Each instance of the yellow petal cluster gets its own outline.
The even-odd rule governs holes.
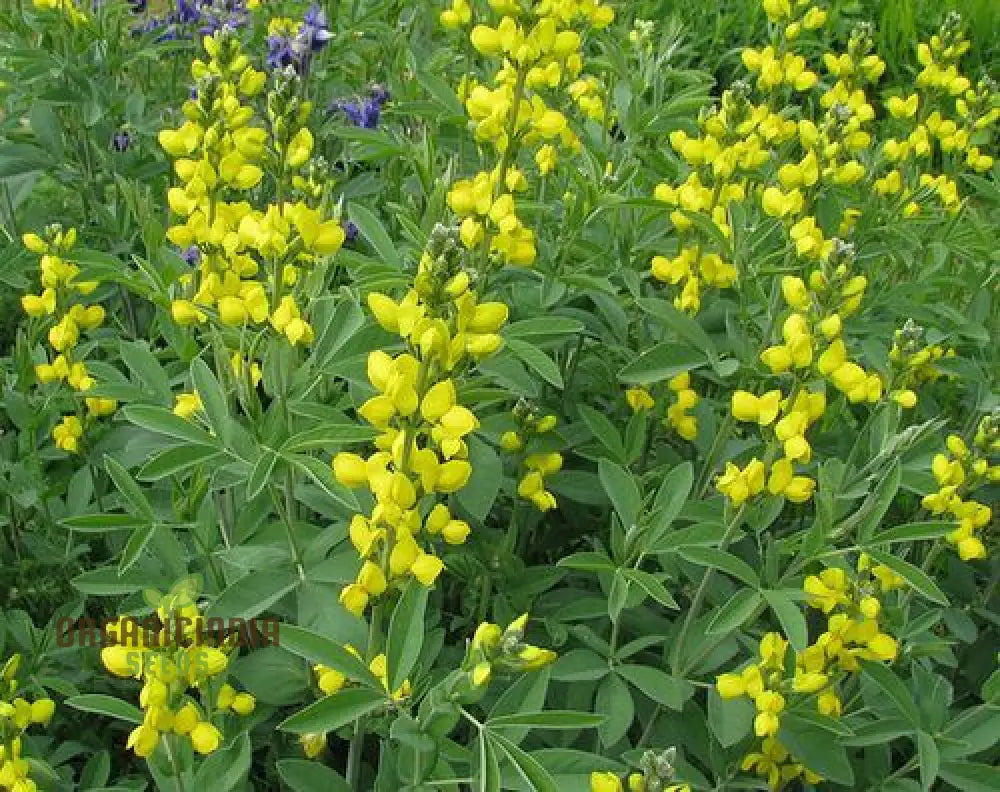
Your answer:
[[[945,537],[948,543],[952,545],[963,561],[979,560],[988,556],[983,538],[992,520],[992,507],[969,497],[975,490],[1000,480],[1000,464],[995,463],[999,443],[996,439],[1000,420],[989,414],[981,421],[971,448],[960,435],[952,434],[946,438],[946,453],[938,453],[933,457],[931,471],[938,486],[937,490],[923,497],[922,506],[934,515],[946,515],[958,522],[958,526]]]
[[[0,788],[14,792],[34,792],[39,788],[30,776],[33,762],[22,754],[22,738],[31,726],[38,725],[44,727],[51,719],[55,711],[55,703],[51,698],[41,697],[32,701],[17,694],[18,688],[17,674],[20,667],[21,657],[15,653],[0,668],[0,734],[4,735],[0,746]]]
[[[443,500],[427,509],[425,495],[442,499],[464,487],[472,473],[465,437],[479,428],[479,420],[461,402],[453,373],[459,365],[477,362],[499,350],[502,340],[498,333],[509,312],[503,303],[480,302],[463,267],[464,252],[457,239],[457,229],[435,228],[409,292],[400,301],[375,291],[368,296],[368,304],[378,324],[404,341],[405,351],[394,356],[378,349],[368,356],[367,374],[376,394],[359,406],[358,415],[381,432],[369,457],[343,451],[332,459],[333,476],[346,487],[369,489],[376,503],[370,515],[355,514],[348,533],[362,561],[356,580],[341,591],[340,603],[353,614],[361,615],[372,600],[410,576],[431,587],[444,567],[436,546],[463,543],[470,532],[467,523],[454,518]]]
[[[175,323],[194,326],[214,318],[226,326],[269,325],[292,345],[312,343],[314,332],[302,314],[294,288],[300,269],[338,251],[346,235],[339,222],[307,203],[315,197],[302,176],[310,172],[314,139],[307,125],[312,105],[296,96],[295,79],[282,75],[267,95],[268,119],[264,127],[250,102],[265,88],[266,76],[252,67],[237,38],[225,29],[202,39],[207,60],[196,59],[190,69],[196,85],[192,98],[183,104],[184,124],[160,131],[159,143],[173,159],[177,182],[166,195],[174,221],[166,235],[198,268],[179,279],[170,311]],[[247,200],[248,194],[265,180],[265,172],[276,181],[279,200],[258,210]],[[299,189],[303,197],[292,201],[294,189]]]
[[[839,717],[843,708],[837,686],[849,675],[860,671],[859,658],[887,663],[897,659],[898,647],[895,639],[880,629],[881,597],[906,585],[900,577],[883,565],[874,566],[864,553],[859,559],[857,577],[852,577],[844,568],[830,567],[806,578],[803,585],[809,606],[822,611],[827,618],[825,631],[802,651],[790,651],[789,642],[778,632],[769,632],[760,639],[759,659],[738,672],[720,674],[716,681],[716,690],[723,699],[749,697],[755,704],[754,732],[761,741],[758,749],[747,753],[742,764],[743,769],[767,778],[774,788],[800,777],[815,784],[821,779],[803,764],[795,760],[777,738],[783,712],[804,697],[813,698],[818,713],[831,717]]]
[[[187,738],[196,752],[203,755],[210,754],[222,744],[223,734],[216,722],[219,716],[227,713],[242,716],[250,715],[256,707],[255,697],[224,683],[213,698],[209,696],[208,683],[224,674],[228,666],[230,645],[211,645],[212,635],[203,630],[203,614],[182,588],[159,598],[154,615],[145,621],[134,617],[122,617],[107,629],[113,643],[101,649],[101,661],[108,672],[121,678],[134,678],[143,682],[139,697],[144,719],[129,735],[126,746],[141,758],[150,756],[163,739]],[[200,706],[192,697],[195,692],[202,693]]]
[[[49,326],[46,337],[51,350],[50,362],[35,364],[35,374],[40,384],[66,382],[75,392],[84,394],[95,387],[96,382],[87,369],[86,363],[74,354],[82,333],[99,329],[105,320],[105,309],[99,304],[84,305],[79,299],[94,293],[99,283],[79,280],[80,269],[72,255],[77,239],[76,229],[63,230],[57,224],[46,228],[43,236],[33,233],[24,234],[22,241],[26,249],[39,257],[41,293],[23,295],[20,302],[25,313]],[[67,453],[78,453],[86,422],[99,417],[113,414],[118,406],[116,400],[84,395],[86,413],[83,419],[76,415],[67,415],[51,432],[56,446]]]

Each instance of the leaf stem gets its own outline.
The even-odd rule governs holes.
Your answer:
[[[683,657],[684,646],[693,625],[699,614],[708,590],[714,571],[713,567],[706,567],[687,612],[684,622],[671,650],[671,667],[676,675],[681,671],[680,664]],[[742,504],[727,525],[725,532],[719,543],[718,549],[724,552],[741,521],[746,505]],[[689,669],[683,669],[685,674]]]

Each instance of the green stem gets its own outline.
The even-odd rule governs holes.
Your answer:
[[[354,730],[349,747],[346,769],[346,779],[351,790],[358,790],[359,786],[361,766],[361,760],[365,735],[365,718],[358,718],[354,724]],[[380,651],[382,624],[384,617],[384,607],[382,602],[378,602],[373,606],[366,651],[366,659],[370,662]]]
[[[174,777],[178,792],[186,792],[186,787],[180,767],[172,747],[172,736],[164,734],[162,738],[165,751],[171,766],[174,772]]]
[[[684,647],[691,629],[699,614],[708,590],[714,571],[712,567],[706,567],[687,612],[679,634],[675,640],[671,652],[671,667],[676,675],[681,671],[680,664],[683,657]],[[719,543],[718,549],[722,552],[726,549],[742,518],[745,508],[745,503],[738,510],[726,526],[725,532]],[[684,674],[689,669],[684,669]]]
[[[294,534],[294,527],[290,520],[289,516],[276,489],[273,485],[269,485],[269,491],[274,505],[284,526],[288,543],[300,580],[305,580],[305,576],[304,567],[302,561],[301,552]]]

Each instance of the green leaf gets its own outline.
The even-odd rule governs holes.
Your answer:
[[[477,756],[477,778],[476,789],[480,792],[501,792],[501,774],[497,755],[497,751],[489,737],[489,733],[484,730],[479,732]]]
[[[367,239],[383,262],[398,270],[403,269],[403,261],[389,235],[378,218],[369,210],[360,204],[350,203],[348,207],[348,214],[363,236]]]
[[[558,366],[546,353],[531,343],[517,339],[507,339],[506,345],[522,362],[548,382],[558,389],[563,389],[564,385],[562,376]]]
[[[276,762],[276,767],[281,780],[294,792],[315,792],[320,789],[326,792],[351,792],[351,788],[343,778],[333,770],[321,763],[314,760],[294,759],[281,759]]]
[[[82,573],[71,580],[73,587],[83,593],[98,596],[108,596],[132,594],[140,590],[149,583],[149,574],[140,569],[131,569],[120,576],[116,566],[105,566]]]
[[[705,630],[707,634],[712,635],[731,632],[741,627],[754,615],[762,600],[760,592],[755,589],[738,589],[729,600],[716,611]]]
[[[215,435],[223,445],[229,445],[232,433],[232,428],[227,399],[225,394],[216,376],[202,358],[195,358],[190,365],[191,376],[194,387],[201,400],[206,415]]]
[[[149,344],[144,341],[123,341],[119,345],[119,350],[122,360],[130,371],[151,393],[160,403],[170,403],[173,397],[168,375],[150,349]]]
[[[487,737],[495,743],[508,757],[515,766],[522,778],[529,784],[529,788],[535,792],[560,792],[555,782],[539,761],[521,749],[513,742],[502,735],[489,732]]]
[[[181,474],[191,468],[216,461],[224,455],[216,448],[207,446],[185,445],[178,447],[171,447],[152,458],[138,471],[137,478],[143,481],[157,481]]]
[[[711,339],[696,320],[679,310],[670,301],[650,298],[641,298],[636,301],[642,310],[675,331],[682,338],[689,342],[693,350],[701,350],[710,360],[714,360],[718,357],[714,344]]]
[[[745,562],[733,555],[717,548],[698,546],[687,546],[679,549],[679,554],[687,561],[706,567],[718,569],[754,588],[760,588],[760,581],[755,571]]]
[[[326,696],[287,718],[278,725],[278,729],[299,734],[334,731],[356,720],[385,706],[389,703],[385,692],[364,688],[348,688],[331,695]]]
[[[251,501],[258,496],[270,482],[279,457],[271,448],[262,447],[256,462],[247,481],[246,498]]]
[[[501,460],[495,449],[474,435],[467,438],[469,460],[472,467],[472,472],[468,482],[454,496],[459,505],[477,520],[484,521],[489,515],[499,493],[503,475]]]
[[[360,305],[352,298],[344,298],[339,295],[321,297],[314,301],[312,308],[312,317],[317,339],[312,348],[312,357],[317,368],[321,370],[330,365],[347,342],[364,324],[365,317]]]
[[[858,527],[859,544],[869,540],[883,520],[899,489],[901,481],[901,467],[897,458],[893,463],[892,468],[878,483],[874,492],[864,503],[861,521]]]
[[[939,770],[939,774],[942,779],[962,792],[1000,792],[1000,767],[978,763],[961,761],[948,761],[942,763]]]
[[[127,530],[145,524],[142,520],[128,514],[89,514],[63,518],[60,523],[74,531],[82,533],[93,533],[97,534]]]
[[[661,343],[641,355],[619,371],[618,377],[621,382],[634,385],[650,385],[706,364],[705,356],[696,350],[680,346],[675,343]]]
[[[139,559],[143,551],[153,536],[156,526],[152,523],[147,523],[136,528],[130,536],[123,550],[119,563],[118,571],[120,576],[125,574]]]
[[[909,585],[930,601],[945,606],[949,605],[948,598],[932,579],[918,567],[894,555],[875,549],[869,549],[868,552],[872,559],[890,568],[897,574],[906,580]]]
[[[721,745],[726,748],[730,747],[738,743],[751,733],[755,712],[753,701],[745,697],[733,699],[722,699],[713,684],[708,693],[708,717],[709,727]]]
[[[605,716],[605,720],[598,728],[602,744],[606,747],[611,747],[625,736],[634,719],[634,702],[628,686],[617,673],[610,673],[601,680],[598,686],[595,701],[595,712]]]
[[[559,656],[552,667],[552,677],[558,681],[574,682],[583,681],[593,681],[606,676],[609,672],[608,662],[606,658],[589,649],[573,649]]]
[[[576,334],[583,331],[584,325],[579,320],[554,316],[547,316],[543,318],[530,318],[510,323],[504,326],[501,334],[506,338],[526,338],[537,337],[548,338]]]
[[[955,529],[957,523],[936,521],[916,522],[892,527],[878,534],[872,538],[872,543],[878,545],[912,541],[930,540],[940,538]]]
[[[597,727],[606,720],[603,716],[586,712],[562,710],[542,710],[544,711],[524,712],[504,715],[489,719],[484,725],[488,728],[525,727],[535,729],[562,730],[572,730]]]
[[[148,522],[152,522],[155,518],[152,507],[142,492],[139,486],[125,468],[115,459],[108,455],[104,455],[104,462],[105,468],[119,492],[126,500],[130,507],[130,512]]]
[[[673,711],[680,712],[689,698],[693,695],[694,689],[686,680],[676,678],[659,669],[648,666],[625,664],[616,667],[617,673],[654,701]]]
[[[796,760],[802,762],[807,768],[823,777],[827,781],[852,787],[854,783],[853,770],[845,748],[835,739],[831,739],[831,733],[791,713],[784,713],[781,719],[779,738]]]
[[[561,559],[557,562],[556,566],[566,568],[583,571],[593,571],[614,572],[617,568],[613,563],[605,554],[596,552],[579,552]]]
[[[314,457],[298,454],[288,456],[285,458],[298,469],[302,471],[341,509],[348,515],[357,512],[359,506],[356,498],[351,491],[334,480],[330,465]]]
[[[39,143],[52,157],[56,161],[62,160],[64,150],[62,125],[58,115],[53,108],[52,104],[35,100],[32,105],[29,115],[29,121],[31,129]]]
[[[777,617],[784,633],[793,647],[798,651],[803,651],[809,644],[808,628],[805,618],[799,605],[789,597],[787,593],[777,590],[763,590],[761,593],[771,609]]]
[[[229,792],[247,778],[251,763],[251,745],[247,733],[241,733],[231,744],[210,754],[202,763],[195,776],[194,789],[210,789],[214,792]]]
[[[584,404],[580,404],[578,408],[580,417],[603,447],[610,453],[613,460],[617,462],[625,462],[625,449],[619,432],[604,414]]]
[[[218,441],[210,434],[189,421],[181,418],[165,408],[148,405],[129,405],[122,409],[122,415],[131,423],[158,434],[177,439],[193,445],[219,447]]]
[[[290,565],[267,570],[267,574],[249,574],[242,577],[224,590],[212,604],[206,614],[206,618],[218,617],[232,619],[238,618],[249,619],[257,616],[299,585],[301,581],[295,568]]]
[[[339,446],[370,442],[378,436],[380,432],[372,427],[362,425],[356,422],[348,422],[341,424],[325,423],[321,426],[306,430],[291,436],[281,445],[279,452],[283,454],[299,453],[317,450],[330,450]]]
[[[465,111],[462,104],[449,83],[437,75],[423,69],[418,69],[415,74],[416,80],[437,103],[451,116],[457,119],[463,119]]]
[[[903,682],[886,666],[877,662],[861,659],[860,663],[864,674],[870,678],[889,698],[904,717],[915,729],[919,726],[920,714],[911,694]]]
[[[143,713],[133,705],[125,701],[108,695],[98,694],[82,694],[67,698],[64,703],[72,708],[85,712],[108,716],[136,724],[141,724],[143,720]]]
[[[679,606],[673,597],[660,580],[653,575],[640,569],[627,569],[623,570],[624,575],[630,582],[634,583],[644,590],[649,596],[665,607],[678,610]]]
[[[315,664],[321,664],[341,673],[350,679],[382,692],[382,685],[365,664],[335,641],[299,626],[282,624],[280,628],[280,647]]]
[[[388,674],[389,690],[396,690],[403,684],[416,662],[421,650],[425,633],[424,616],[430,589],[412,577],[393,611],[390,621],[387,643],[386,655]]]
[[[625,530],[636,524],[642,503],[639,489],[633,476],[619,465],[605,458],[598,460],[598,472],[601,483],[611,502]]]
[[[916,734],[916,744],[919,762],[919,767],[921,786],[924,792],[929,792],[938,776],[941,762],[938,747],[933,736],[921,730]]]
[[[671,469],[664,477],[658,490],[651,511],[649,533],[644,545],[651,548],[656,546],[666,534],[683,507],[693,487],[694,476],[692,463],[687,461]]]

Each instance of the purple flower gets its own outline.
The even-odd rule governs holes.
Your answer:
[[[332,33],[329,29],[327,16],[318,4],[313,4],[304,16],[303,22],[298,35],[307,40],[311,52],[317,52],[324,48],[332,37]]]
[[[268,53],[266,57],[266,63],[269,69],[282,69],[295,63],[296,58],[292,48],[292,43],[288,37],[277,35],[267,37]]]
[[[191,245],[180,254],[184,261],[188,264],[192,266],[196,265],[200,260],[201,257],[200,250],[197,245]]]
[[[160,17],[154,17],[132,30],[134,35],[163,31],[156,37],[158,42],[182,38],[193,37],[195,24],[199,26],[197,30],[200,34],[210,35],[225,27],[240,27],[249,21],[249,13],[246,7],[246,0],[175,0],[174,10]],[[146,0],[130,0],[134,5],[141,4],[141,10],[145,8]]]
[[[376,85],[369,92],[370,98],[350,102],[340,101],[334,101],[329,108],[330,113],[339,111],[344,113],[348,120],[356,126],[368,129],[375,129],[378,125],[382,108],[389,98],[389,93],[384,87]]]
[[[355,241],[357,238],[359,233],[359,229],[353,221],[348,220],[343,226],[345,233],[345,241],[350,243]]]
[[[113,136],[111,142],[111,148],[118,153],[123,153],[127,151],[131,145],[132,139],[128,131],[124,129],[119,129]]]

